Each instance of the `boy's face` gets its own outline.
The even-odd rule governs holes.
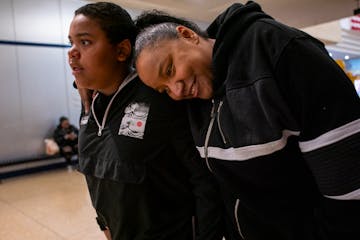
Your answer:
[[[61,123],[61,127],[65,129],[69,128],[70,126],[70,124],[68,120],[63,120]]]
[[[212,53],[212,47],[206,40],[201,38],[189,29],[183,27],[178,30],[180,34],[185,34],[178,39],[168,40],[162,40],[157,43],[155,47],[149,47],[144,49],[139,55],[136,62],[136,66],[139,76],[144,83],[150,87],[160,92],[167,92],[169,96],[175,100],[198,98],[207,99],[211,98],[213,94],[212,85],[212,71],[211,67]]]
[[[78,87],[92,89],[101,91],[109,86],[114,84],[114,81],[118,81],[116,74],[119,70],[119,63],[116,48],[116,46],[112,45],[107,38],[105,32],[101,29],[99,24],[94,20],[83,15],[79,14],[74,17],[71,23],[69,34],[69,39],[72,46],[71,47],[68,52],[69,64],[72,70],[72,74],[74,75]]]

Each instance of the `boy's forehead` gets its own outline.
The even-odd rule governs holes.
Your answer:
[[[86,29],[90,30],[91,29],[100,27],[98,23],[95,20],[81,14],[75,16],[74,17],[71,23],[70,27],[76,29]]]
[[[76,37],[91,36],[95,36],[101,34],[100,32],[103,32],[99,25],[96,21],[86,17],[82,15],[76,15],[71,23],[69,31],[69,37]]]

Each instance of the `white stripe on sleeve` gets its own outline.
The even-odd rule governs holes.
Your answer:
[[[299,143],[300,148],[303,153],[312,151],[329,145],[339,141],[345,138],[360,132],[360,119],[354,121],[332,130],[326,133],[321,135],[313,140],[300,142]]]
[[[333,196],[325,195],[325,197],[338,200],[360,200],[360,189],[358,189],[356,190],[346,194],[337,196]]]
[[[282,149],[286,146],[288,137],[293,135],[298,136],[299,132],[292,131],[288,130],[283,130],[283,134],[281,138],[277,140],[270,142],[262,144],[252,145],[243,147],[233,148],[234,147],[225,149],[217,147],[208,147],[208,157],[214,158],[222,160],[239,161],[244,161],[253,158],[268,155],[272,153]],[[197,147],[201,157],[205,158],[205,147]]]

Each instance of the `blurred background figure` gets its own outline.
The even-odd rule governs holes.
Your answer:
[[[60,154],[65,157],[66,160],[69,165],[71,165],[71,160],[72,156],[78,153],[78,130],[74,125],[70,124],[69,119],[66,117],[62,116],[59,120],[59,124],[55,130],[54,133],[53,137],[55,141],[59,146],[60,148]]]

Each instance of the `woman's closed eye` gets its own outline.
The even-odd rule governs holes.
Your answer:
[[[166,76],[170,77],[171,75],[172,77],[173,71],[173,65],[171,62],[167,67],[166,72]]]

